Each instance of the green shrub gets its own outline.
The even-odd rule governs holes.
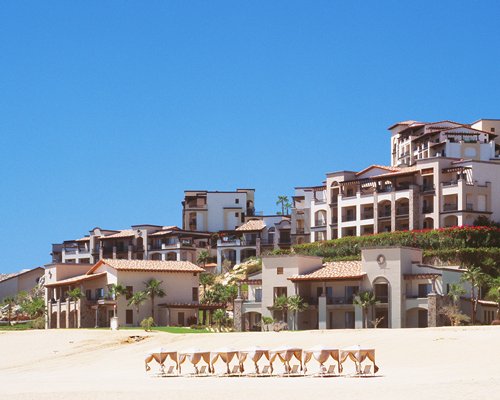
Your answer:
[[[143,329],[147,332],[150,332],[155,325],[154,321],[152,317],[148,317],[148,318],[143,319],[140,324]]]
[[[30,329],[45,329],[45,317],[43,316],[39,317],[36,318],[28,323]]]
[[[423,256],[425,263],[432,264],[442,264],[468,266],[478,266],[486,273],[495,277],[500,275],[500,248],[483,248],[467,248],[451,249],[425,250]]]

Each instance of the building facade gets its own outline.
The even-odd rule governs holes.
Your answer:
[[[500,120],[481,120],[471,125],[463,125],[448,121],[427,124],[408,121],[391,126],[392,166],[372,165],[360,171],[340,171],[327,174],[323,185],[297,188],[292,211],[291,233],[295,244],[311,241],[319,241],[347,236],[358,236],[400,230],[430,229],[472,224],[478,217],[483,216],[495,221],[500,221],[500,203],[496,200],[500,194],[500,148],[496,133]]]
[[[278,321],[285,321],[291,329],[294,325],[294,313],[274,308],[274,301],[279,296],[300,295],[309,305],[306,311],[299,313],[296,326],[300,329],[339,329],[362,328],[364,324],[363,310],[353,302],[354,295],[362,291],[370,291],[374,293],[378,303],[367,310],[366,318],[370,327],[378,319],[378,327],[393,328],[412,328],[443,325],[443,321],[439,313],[439,308],[447,302],[447,294],[451,284],[460,282],[463,271],[457,267],[437,267],[422,264],[422,250],[402,247],[363,248],[361,261],[323,263],[320,257],[295,255],[283,256],[263,256],[262,261],[262,273],[250,276],[247,281],[248,292],[242,305],[243,325],[246,329],[259,329],[259,322],[263,316],[271,317]],[[478,322],[489,323],[493,317],[497,303],[481,301],[477,313]],[[462,310],[469,314],[471,305],[470,298],[463,297],[460,303]],[[469,293],[470,287],[465,282],[463,286]]]
[[[6,297],[15,297],[20,292],[29,292],[37,286],[44,275],[44,269],[41,267],[37,267],[29,270],[24,270],[17,273],[7,274],[0,278],[0,305]]]
[[[197,323],[198,311],[201,307],[198,296],[199,274],[205,270],[189,262],[183,261],[123,260],[115,259],[102,259],[94,265],[80,263],[76,264],[50,264],[45,267],[45,296],[47,311],[46,328],[55,328],[110,326],[110,321],[116,311],[120,326],[138,326],[141,321],[154,313],[155,322],[160,325],[187,326]],[[145,283],[151,279],[162,281],[160,287],[165,291],[165,297],[156,297],[154,307],[149,298],[138,308],[127,305],[133,293],[145,289]],[[109,290],[111,284],[121,284],[128,292],[117,299],[112,297]],[[75,301],[71,300],[67,294],[73,288],[80,288],[85,297]]]

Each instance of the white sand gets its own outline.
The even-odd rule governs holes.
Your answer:
[[[471,328],[452,328],[385,330],[332,330],[326,331],[206,334],[174,335],[157,332],[147,334],[142,331],[67,330],[0,332],[0,399],[67,399],[177,399],[256,399],[358,398],[381,399],[490,399],[499,398],[500,378],[499,366],[500,356],[500,327],[475,327]],[[329,379],[305,378],[157,378],[145,372],[143,360],[146,351],[159,346],[180,349],[195,347],[211,350],[221,347],[243,348],[258,345],[265,347],[290,345],[307,348],[318,344],[329,344],[342,347],[358,344],[375,348],[380,377],[363,379],[333,378]],[[131,335],[150,336],[139,343],[124,344],[123,340]],[[310,363],[310,371],[317,371],[317,364]],[[223,365],[218,363],[218,371],[223,371]],[[154,364],[152,373],[158,368]]]

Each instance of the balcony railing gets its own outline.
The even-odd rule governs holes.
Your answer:
[[[384,218],[391,217],[391,211],[381,211],[378,213],[378,217],[380,218]]]
[[[404,215],[408,215],[409,213],[409,207],[401,207],[396,209],[396,215],[399,216]]]
[[[433,211],[433,207],[429,206],[426,206],[422,208],[422,212],[425,213],[432,213]]]
[[[457,211],[458,209],[458,204],[454,204],[448,203],[449,204],[444,204],[443,209],[445,211]]]
[[[436,185],[432,184],[421,185],[421,191],[424,192],[431,192],[435,191],[435,186]]]
[[[305,232],[304,228],[296,228],[296,234],[301,235],[305,233]]]
[[[378,193],[382,193],[391,192],[393,189],[391,185],[388,185],[388,186],[376,188],[378,189],[376,190]]]
[[[382,304],[387,304],[388,302],[388,296],[376,295],[376,301],[377,301]]]
[[[471,203],[466,203],[466,210],[469,211],[473,211],[474,207],[473,209],[473,204]]]
[[[362,213],[362,219],[373,219],[374,215],[373,212],[364,212],[366,213]]]
[[[355,219],[357,218],[353,215],[346,215],[343,219],[344,222],[349,222],[357,220]]]
[[[454,180],[450,181],[446,181],[442,182],[442,186],[444,187],[455,186],[458,184],[458,181]]]
[[[315,226],[318,227],[326,226],[326,220],[320,219],[322,220],[315,220]]]

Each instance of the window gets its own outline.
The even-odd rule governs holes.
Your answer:
[[[277,275],[282,275],[283,273],[283,267],[278,267],[277,270]]]
[[[355,312],[351,311],[347,311],[349,312],[345,312],[345,328],[350,329],[354,329],[355,327]]]
[[[287,296],[287,287],[274,287],[274,298],[282,296]]]
[[[239,200],[237,197],[235,200],[235,204],[239,204]]]
[[[257,302],[261,302],[262,300],[262,288],[256,288],[255,291],[255,301]]]
[[[432,285],[430,284],[419,284],[418,287],[418,297],[421,298],[425,298],[432,290]]]
[[[495,128],[493,127],[490,128],[491,133],[495,133]]]
[[[132,296],[133,294],[133,286],[126,286],[126,291],[125,296],[128,301]]]
[[[97,288],[95,291],[95,298],[96,300],[101,299],[104,297],[104,289],[102,288]]]
[[[192,290],[192,301],[197,302],[198,300],[198,287],[193,287]]]
[[[133,323],[133,310],[126,309],[126,319],[125,323],[128,325],[132,325]]]
[[[85,296],[87,300],[91,300],[92,298],[92,291],[89,289],[88,288],[85,292]]]
[[[239,213],[237,212],[235,212],[235,217],[239,217]]]

